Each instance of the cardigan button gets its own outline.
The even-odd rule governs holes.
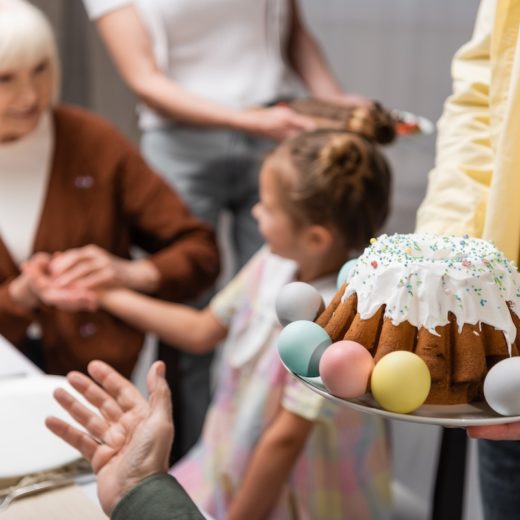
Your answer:
[[[83,324],[82,324],[79,329],[80,336],[84,338],[90,337],[96,334],[97,330],[97,326],[93,323],[92,322],[88,322]]]
[[[77,176],[74,180],[74,184],[76,188],[81,189],[89,189],[93,186],[94,182],[94,180],[92,176],[87,175],[85,176]]]

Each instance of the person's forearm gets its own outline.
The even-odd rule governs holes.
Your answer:
[[[184,305],[171,303],[156,299],[125,289],[113,289],[100,294],[100,304],[104,309],[136,327],[144,331],[156,333],[163,341],[192,353],[204,353],[213,349],[216,343],[225,337],[226,329],[216,319],[209,308],[201,311]]]
[[[246,518],[250,520],[261,520],[267,517],[273,507],[289,477],[291,471],[302,450],[313,427],[313,422],[295,416],[287,412],[281,411],[282,417],[277,419],[261,438],[250,462],[244,479],[233,499],[226,520],[240,520]],[[258,490],[263,490],[259,494]]]
[[[118,503],[111,515],[112,520],[127,520],[147,518],[153,518],[157,520],[203,520],[203,516],[194,503],[177,481],[171,475],[155,475],[142,481],[135,487]]]
[[[242,112],[213,102],[191,93],[177,84],[162,71],[156,62],[151,42],[147,31],[135,6],[131,4],[111,11],[97,20],[97,27],[120,73],[132,91],[148,105],[169,118],[195,125],[229,127],[248,130],[249,119],[244,117]]]
[[[130,87],[142,101],[165,116],[180,122],[198,126],[207,126],[242,129],[247,131],[247,124],[243,119],[241,111],[218,104],[191,93],[160,72],[151,71],[147,74],[139,74],[131,78],[127,78]]]
[[[344,90],[333,75],[320,49],[312,37],[307,33],[303,31],[298,31],[291,39],[289,58],[291,65],[307,87],[313,96],[324,99],[332,99],[343,94]]]
[[[302,80],[309,90],[312,95],[325,99],[330,98],[332,99],[343,94],[344,90],[338,81],[334,76],[326,59],[313,36],[310,34],[305,26],[300,14],[297,0],[292,0],[292,17],[291,30],[288,49],[288,53],[289,63]]]
[[[146,293],[151,293],[157,290],[160,284],[160,274],[158,269],[153,263],[146,259],[130,260],[116,259],[118,271],[118,275],[122,286],[131,289]]]

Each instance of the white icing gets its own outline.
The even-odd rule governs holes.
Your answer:
[[[491,242],[475,238],[439,236],[428,234],[396,234],[389,236],[384,234],[366,248],[349,274],[347,288],[342,298],[344,302],[353,292],[358,294],[358,311],[362,319],[369,319],[384,303],[386,316],[396,325],[406,320],[417,328],[424,327],[436,335],[435,327],[448,324],[448,312],[452,312],[456,317],[460,333],[464,324],[478,324],[485,323],[503,332],[510,349],[516,337],[516,328],[511,317],[507,303],[517,315],[520,308],[520,276],[515,267]]]

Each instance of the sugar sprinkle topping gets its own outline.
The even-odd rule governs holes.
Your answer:
[[[369,319],[384,303],[386,316],[396,325],[406,320],[416,327],[424,327],[436,335],[436,327],[448,324],[448,312],[455,314],[460,331],[465,323],[471,324],[484,323],[503,331],[509,346],[514,342],[516,331],[509,309],[518,314],[520,303],[520,277],[514,265],[491,242],[480,239],[426,234],[395,234],[380,236],[367,247],[350,273],[343,301],[355,292],[358,298],[358,311],[363,319]]]

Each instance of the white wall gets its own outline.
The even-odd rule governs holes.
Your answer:
[[[371,96],[387,106],[408,110],[436,121],[440,115],[443,102],[451,90],[450,63],[453,52],[470,37],[478,3],[473,0],[437,0],[430,2],[423,0],[301,0],[308,24],[319,38],[334,70],[346,88]],[[427,174],[433,164],[435,137],[409,137],[387,150],[394,168],[395,179],[393,213],[387,227],[389,231],[409,232],[413,230],[416,209],[424,194]]]

